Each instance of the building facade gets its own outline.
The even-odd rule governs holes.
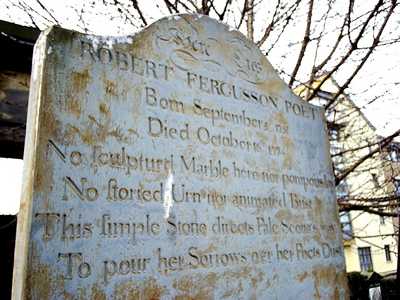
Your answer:
[[[398,211],[398,204],[400,193],[400,144],[378,136],[376,130],[363,113],[348,96],[344,95],[333,101],[334,96],[339,89],[338,85],[332,80],[326,80],[316,98],[311,103],[326,107],[327,128],[330,132],[331,153],[335,175],[338,182],[337,189],[337,196],[340,208],[340,217],[342,228],[347,272],[360,272],[365,273],[376,272],[384,276],[396,272],[397,262],[398,218],[394,216]],[[310,86],[303,85],[296,88],[295,92],[304,98],[309,91]],[[349,210],[350,204],[358,210]],[[372,212],[380,212],[380,215]],[[318,81],[312,84],[317,85]]]

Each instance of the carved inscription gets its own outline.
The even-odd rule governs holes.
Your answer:
[[[340,245],[340,227],[335,216],[334,187],[320,110],[297,99],[281,81],[254,45],[208,18],[184,16],[180,20],[161,20],[134,39],[92,37],[55,29],[42,37],[53,49],[43,61],[46,72],[40,75],[42,80],[51,75],[57,82],[45,80],[42,89],[48,91],[48,96],[38,99],[41,109],[38,152],[40,168],[36,170],[33,199],[29,273],[33,286],[42,284],[34,273],[49,267],[49,277],[58,279],[49,283],[48,299],[56,299],[62,294],[84,298],[148,299],[144,292],[160,285],[156,299],[190,298],[221,299],[231,290],[221,282],[244,287],[234,297],[246,299],[282,298],[287,292],[282,284],[270,285],[269,277],[288,283],[308,299],[314,297],[312,286],[319,285],[314,277],[299,281],[298,277],[305,272],[311,274],[321,266],[331,268],[335,274],[341,270],[343,251]],[[187,290],[179,288],[188,278],[202,282],[209,277],[213,279],[205,295],[200,295],[193,281]],[[327,279],[326,286],[344,286],[335,279]]]

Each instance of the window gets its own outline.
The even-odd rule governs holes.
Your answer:
[[[399,149],[392,149],[390,153],[390,157],[392,161],[396,162],[400,160],[400,156],[398,150]]]
[[[373,270],[372,260],[371,255],[371,251],[370,247],[360,247],[362,248],[358,248],[358,252],[360,261],[360,267],[362,272],[372,272]]]
[[[329,133],[330,133],[330,136],[332,140],[337,141],[339,138],[339,130],[338,132],[337,128],[332,128]]]
[[[384,247],[386,259],[387,262],[391,262],[391,258],[390,247],[389,245],[384,245]]]
[[[346,125],[340,124],[339,124],[332,122],[328,122],[328,128],[330,140],[331,142],[334,141],[340,141],[341,137],[341,129]]]
[[[400,196],[400,178],[395,178],[393,184],[394,182],[394,188],[395,188],[394,192],[396,196]]]
[[[352,226],[349,212],[340,212],[339,217],[340,215],[340,222],[343,235],[343,239],[348,240],[352,239]]]
[[[371,173],[372,178],[375,188],[379,188],[379,185],[378,178],[377,174],[372,173],[372,175]]]
[[[380,223],[381,225],[385,225],[385,216],[379,215],[380,219]],[[379,208],[379,212],[382,213],[383,213],[383,209]]]
[[[394,162],[396,162],[400,161],[400,147],[397,145],[390,145],[388,148],[388,159]]]
[[[338,199],[340,199],[340,201],[343,201],[348,198],[349,194],[349,187],[346,181],[347,180],[344,180],[340,182],[339,185],[336,186],[336,194]]]
[[[398,151],[392,150],[390,154],[391,160],[394,161],[399,161],[399,156],[397,152]]]
[[[385,216],[380,216],[380,223],[381,225],[385,225]]]

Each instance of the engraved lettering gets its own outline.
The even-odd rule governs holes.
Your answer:
[[[66,275],[62,276],[64,277],[64,279],[72,280],[76,269],[77,274],[81,278],[86,278],[90,276],[91,274],[91,267],[89,263],[83,260],[83,256],[82,253],[78,252],[76,253],[59,253],[58,256],[58,260],[66,260],[67,268],[67,270]]]

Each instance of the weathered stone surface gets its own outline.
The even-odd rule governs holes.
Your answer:
[[[35,49],[29,108],[24,188],[19,222],[14,275],[14,299],[291,299],[346,298],[344,266],[327,137],[322,111],[298,99],[278,76],[259,50],[239,33],[207,17],[184,15],[160,20],[133,37],[121,38],[96,37],[54,28],[41,35]]]

